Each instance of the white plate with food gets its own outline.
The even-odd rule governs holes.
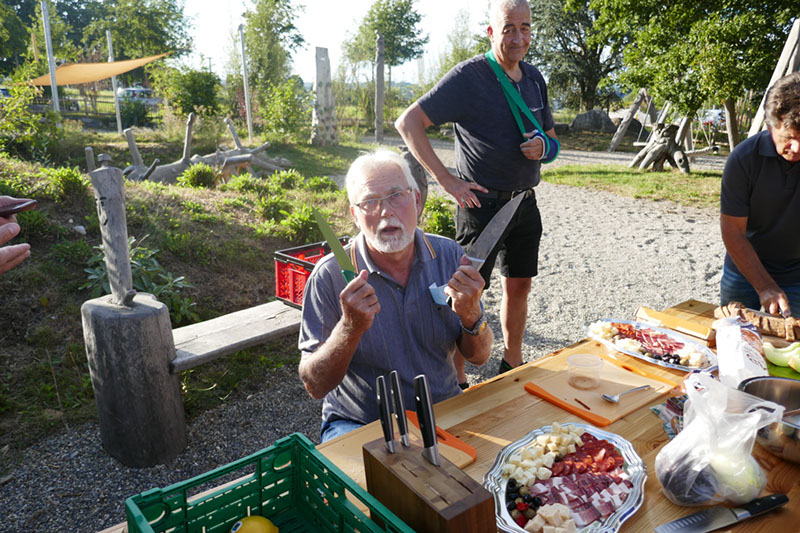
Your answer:
[[[546,526],[557,533],[610,533],[618,531],[622,523],[633,515],[642,505],[644,497],[644,485],[647,477],[645,464],[628,441],[619,436],[582,423],[563,425],[555,423],[534,430],[521,439],[507,446],[499,453],[493,466],[484,478],[483,484],[494,496],[498,529],[511,533],[542,532]]]
[[[714,371],[717,367],[717,358],[712,350],[674,331],[641,322],[603,318],[586,326],[588,336],[604,344],[609,348],[660,366],[688,372],[699,371]]]

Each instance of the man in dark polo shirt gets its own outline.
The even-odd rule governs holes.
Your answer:
[[[536,68],[522,61],[530,46],[531,32],[530,6],[526,0],[501,0],[492,3],[488,30],[492,56],[480,55],[456,65],[425,95],[407,109],[395,124],[412,153],[458,204],[456,216],[456,240],[467,252],[496,212],[516,194],[526,195],[505,234],[481,268],[487,288],[495,261],[499,259],[503,292],[500,317],[504,340],[504,355],[499,368],[500,373],[522,364],[522,342],[527,316],[527,305],[532,279],[538,273],[538,250],[543,227],[533,189],[540,182],[540,168],[548,139],[533,136],[537,128],[527,115],[529,111],[549,139],[548,146],[557,145],[545,81]],[[453,122],[455,133],[456,174],[451,174],[435,154],[425,133],[427,126]],[[526,113],[517,113],[503,87],[506,77],[527,107]],[[462,380],[464,376],[462,361],[459,372]],[[502,70],[494,70],[493,59]]]
[[[324,398],[321,438],[324,442],[377,419],[378,410],[374,388],[377,376],[387,376],[393,369],[398,371],[406,406],[414,406],[413,378],[420,374],[427,374],[433,403],[460,394],[453,361],[456,347],[470,361],[481,366],[488,358],[493,340],[480,299],[484,282],[477,270],[471,266],[460,246],[449,238],[426,234],[415,227],[422,199],[406,162],[399,154],[385,150],[359,157],[350,168],[346,180],[351,214],[360,231],[348,252],[358,275],[347,283],[336,259],[331,253],[317,263],[306,285],[299,342],[302,358],[298,371],[309,394],[315,398]],[[439,286],[446,284],[445,293],[452,298],[451,306],[436,304],[428,288],[432,284]]]
[[[748,307],[776,314],[800,316],[800,186],[800,77],[800,73],[794,73],[778,80],[769,90],[765,102],[765,118],[767,129],[743,142],[733,150],[724,169],[721,193],[721,233],[727,252],[724,262],[720,293],[721,305],[738,300]]]

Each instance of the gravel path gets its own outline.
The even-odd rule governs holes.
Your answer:
[[[673,203],[623,198],[608,193],[543,183],[536,190],[545,229],[540,254],[540,274],[534,280],[524,341],[525,360],[530,361],[583,338],[583,325],[600,317],[631,318],[638,305],[661,309],[690,298],[716,302],[723,252],[715,209],[685,208]],[[263,391],[198,416],[190,425],[189,447],[170,464],[148,469],[133,469],[122,466],[102,451],[98,426],[94,422],[46,439],[26,450],[23,461],[12,473],[12,480],[0,487],[0,532],[41,531],[93,531],[124,521],[124,499],[147,489],[181,481],[255,452],[273,443],[277,439],[297,430],[318,441],[321,402],[309,399],[296,375],[296,368],[277,369]],[[467,368],[472,383],[494,376],[502,353],[502,337],[499,327],[500,284],[496,276],[484,299],[496,339],[491,360],[481,368]],[[631,154],[584,153],[565,150],[559,158],[560,163],[629,161]],[[452,165],[452,151],[447,143],[435,144],[446,165]],[[711,163],[718,169],[725,159],[710,157]]]

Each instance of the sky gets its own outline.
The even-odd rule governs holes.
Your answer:
[[[312,82],[315,74],[315,47],[327,47],[333,73],[341,63],[341,43],[356,32],[358,23],[363,19],[374,0],[293,0],[294,6],[304,5],[305,9],[299,12],[295,22],[306,43],[305,47],[297,51],[293,57],[293,69],[305,82]],[[190,34],[193,38],[194,53],[186,62],[193,67],[208,66],[222,77],[229,52],[232,47],[231,34],[235,33],[239,47],[238,27],[243,21],[241,15],[252,2],[240,0],[185,0],[185,14],[195,24]],[[457,10],[464,10],[469,13],[471,27],[477,32],[483,30],[480,22],[486,19],[488,0],[461,0],[452,7],[453,3],[442,0],[416,0],[415,7],[422,16],[421,26],[423,33],[430,36],[423,61],[429,64],[445,50],[447,34],[452,30],[453,23]],[[420,64],[416,60],[392,69],[392,81],[406,81],[414,83],[418,81]]]

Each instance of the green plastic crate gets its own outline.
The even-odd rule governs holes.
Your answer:
[[[414,533],[412,529],[325,458],[304,435],[296,433],[277,441],[272,446],[254,454],[191,479],[160,489],[153,489],[126,499],[126,514],[129,531],[139,533],[183,532],[228,533],[237,519],[252,514],[266,517],[280,528],[281,533],[334,531],[339,532],[381,532]],[[199,488],[223,477],[243,470],[250,473],[234,482],[219,484],[209,490]],[[384,525],[380,526],[348,500],[348,494],[361,501]]]

